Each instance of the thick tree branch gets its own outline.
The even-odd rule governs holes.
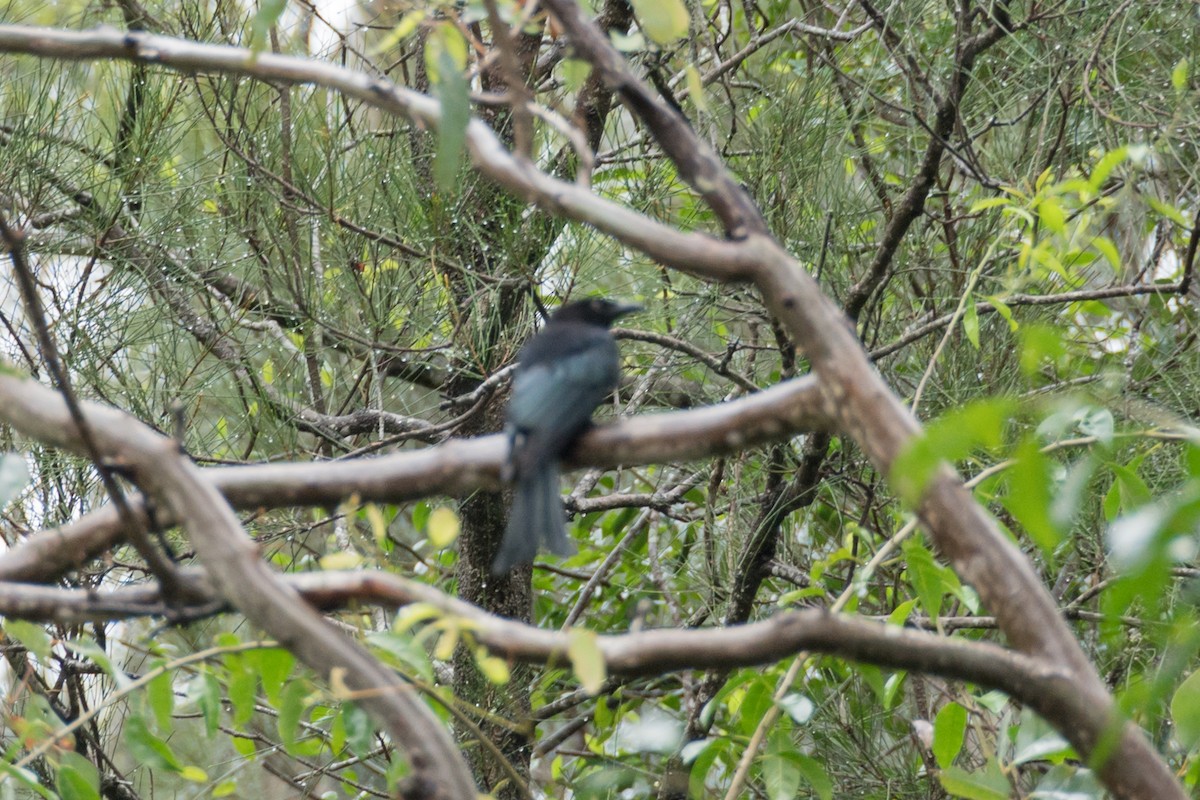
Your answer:
[[[746,196],[722,167],[703,156],[712,152],[670,108],[648,108],[631,103],[676,160],[682,175],[696,185],[738,241],[724,241],[703,235],[680,233],[578,187],[554,180],[511,154],[482,122],[474,120],[467,127],[468,148],[477,167],[494,181],[552,213],[585,222],[669,266],[718,281],[753,279],[769,309],[786,325],[809,360],[843,431],[852,436],[878,469],[886,474],[897,455],[919,432],[919,426],[870,364],[846,318],[795,260],[754,221],[758,214],[745,210]],[[1114,703],[1027,561],[948,468],[939,472],[926,488],[918,513],[937,546],[965,581],[973,585],[1016,649],[1071,674],[1071,690],[1059,693],[1069,721],[1058,726],[1085,757],[1110,737]],[[438,125],[439,105],[429,98],[335,66],[266,54],[253,58],[244,50],[196,44],[162,37],[99,31],[82,34],[0,25],[0,49],[69,59],[119,58],[163,64],[176,69],[220,71],[283,82],[309,81],[333,88],[395,114],[406,114],[421,124]],[[1182,789],[1138,729],[1126,723],[1098,772],[1110,789],[1120,797],[1184,798]],[[1007,26],[997,24],[975,39],[963,43],[954,80],[962,83],[974,57],[989,43],[987,35],[1002,36]],[[565,0],[548,0],[560,18],[588,27],[587,19]],[[615,56],[602,36],[589,34],[581,39],[607,64]],[[627,103],[634,92],[623,91]]]
[[[783,611],[766,621],[717,629],[658,629],[596,638],[609,673],[629,676],[654,675],[686,669],[727,669],[772,663],[801,651],[827,654],[887,668],[909,670],[1001,690],[1063,727],[1083,715],[1101,727],[1109,723],[1102,710],[1084,708],[1068,671],[989,643],[959,639],[818,610]],[[374,603],[394,608],[416,603],[431,604],[445,614],[468,621],[472,637],[494,654],[513,660],[537,663],[565,662],[570,639],[566,631],[552,631],[486,613],[475,606],[449,597],[434,587],[384,572],[325,572],[276,576],[313,606],[327,611]],[[102,593],[0,582],[0,613],[7,617],[51,621],[108,620],[169,612],[156,588],[142,585]],[[192,569],[184,577],[196,587],[206,586],[204,576]]]
[[[477,794],[461,754],[438,719],[402,680],[306,604],[260,559],[256,548],[221,495],[171,441],[123,413],[88,404],[84,407],[100,455],[121,463],[131,472],[137,484],[180,519],[216,591],[327,681],[337,669],[348,687],[361,693],[361,704],[379,720],[405,751],[414,773],[403,792],[407,798],[445,797],[472,800]],[[0,418],[19,431],[48,444],[77,452],[84,452],[81,436],[61,398],[34,382],[0,374]]]
[[[1060,729],[1083,754],[1090,755],[1101,741],[1111,738],[1107,720],[1115,713],[1113,700],[1028,562],[949,468],[942,468],[926,487],[917,513],[940,551],[966,581],[974,585],[1016,649],[1060,666],[1075,675],[1074,690],[1084,712],[1072,724]],[[871,365],[845,314],[829,300],[809,274],[775,241],[765,234],[750,236],[741,244],[760,258],[753,265],[752,278],[769,309],[790,329],[836,408],[842,429],[853,437],[879,470],[887,474],[895,458],[920,431],[918,423]],[[1098,770],[1109,788],[1122,797],[1183,797],[1182,789],[1135,725],[1125,725],[1113,750]],[[958,105],[976,57],[1010,30],[1007,18],[998,17],[983,32],[960,44],[947,101],[940,105],[934,138],[921,169],[933,181],[943,142],[953,129]],[[662,114],[675,115],[674,109],[656,109],[641,116],[688,180],[698,175],[686,151],[707,152],[706,145],[683,121],[663,121]],[[605,63],[619,56],[569,0],[546,0],[548,7],[561,19],[577,44],[583,39]],[[891,259],[884,246],[878,253],[876,277],[882,278]],[[918,212],[929,189],[913,188],[910,199]],[[732,180],[722,165],[719,178],[704,174],[708,186]],[[858,290],[864,303],[877,284],[867,279]],[[892,233],[897,243],[907,227],[907,222]],[[726,204],[744,196],[739,190]],[[892,223],[903,215],[898,209]]]
[[[368,459],[208,468],[200,473],[237,509],[335,505],[353,495],[366,502],[398,502],[438,494],[464,494],[477,488],[497,488],[504,452],[504,436],[494,435],[472,439],[450,440],[436,447]],[[611,467],[698,459],[829,428],[831,417],[824,409],[825,401],[814,378],[801,378],[719,405],[685,411],[645,415],[598,426],[583,437],[570,460],[574,466]],[[33,582],[50,580],[106,550],[123,534],[119,516],[109,506],[69,524],[34,535],[0,556],[0,580]],[[156,509],[155,523],[165,527],[178,520],[168,508]],[[35,391],[49,403],[56,401],[53,393],[29,381],[27,391]],[[145,504],[135,497],[129,499],[140,519],[145,520]]]

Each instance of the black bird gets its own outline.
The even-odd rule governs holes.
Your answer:
[[[574,549],[567,536],[559,482],[559,462],[578,436],[590,426],[592,412],[617,387],[620,376],[618,349],[609,329],[614,320],[642,307],[598,298],[564,304],[551,317],[543,329],[524,345],[518,356],[506,426],[511,449],[501,477],[516,484],[506,530],[491,571],[498,576],[519,564],[531,562],[542,544],[558,555],[569,555]]]

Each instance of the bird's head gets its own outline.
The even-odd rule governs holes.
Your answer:
[[[605,298],[593,297],[563,305],[551,316],[553,321],[578,321],[596,325],[610,326],[615,320],[628,314],[642,310],[642,306],[629,303],[622,303]]]

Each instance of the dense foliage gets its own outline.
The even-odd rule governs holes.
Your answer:
[[[911,511],[939,460],[950,460],[1034,566],[1117,701],[1189,789],[1200,783],[1200,688],[1195,580],[1200,506],[1200,373],[1194,281],[1200,124],[1196,8],[1175,2],[794,2],[608,2],[592,7],[631,66],[716,149],[779,239],[847,313],[885,380],[927,427],[884,475],[849,435],[812,430],[700,461],[572,472],[565,496],[578,553],[496,581],[485,574],[506,509],[493,481],[462,495],[378,502],[292,493],[238,505],[244,528],[279,572],[379,571],[403,575],[541,628],[600,632],[741,625],[797,606],[824,608],[971,641],[1005,641],[979,597],[922,536]],[[23,228],[50,332],[76,395],[119,408],[170,436],[201,466],[360,460],[499,431],[507,392],[504,370],[545,309],[567,298],[603,293],[645,305],[618,330],[626,380],[605,417],[694,408],[740,398],[808,372],[807,356],[753,288],[670,271],[636,248],[533,206],[473,170],[463,144],[467,113],[489,124],[535,167],[678,229],[723,235],[722,222],[630,107],[616,101],[542,11],[523,3],[371,3],[340,11],[298,3],[7,3],[0,20],[78,30],[102,26],[310,57],[429,93],[443,104],[439,132],[325,87],[264,82],[207,68],[186,73],[142,62],[0,55],[0,198],[8,224]],[[431,606],[362,602],[333,613],[385,663],[411,680],[453,728],[481,787],[502,797],[915,797],[1104,796],[1089,764],[1044,719],[987,686],[804,651],[767,666],[610,676],[585,631],[566,658],[537,667],[492,655],[468,624]],[[275,796],[279,779],[307,796],[389,796],[410,767],[339,682],[307,671],[233,612],[160,619],[98,612],[53,624],[5,604],[5,774],[44,797]],[[0,470],[9,553],[113,502],[92,460],[8,431]],[[47,574],[0,569],[3,578],[102,592],[154,579],[132,547],[117,545]],[[14,369],[54,382],[28,313],[5,276],[3,352]],[[150,536],[183,564],[194,554],[176,527]],[[497,47],[495,19],[523,22]]]

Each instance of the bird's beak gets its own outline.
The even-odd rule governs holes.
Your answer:
[[[616,306],[613,313],[613,319],[615,319],[644,310],[642,305],[634,303],[625,303]]]

